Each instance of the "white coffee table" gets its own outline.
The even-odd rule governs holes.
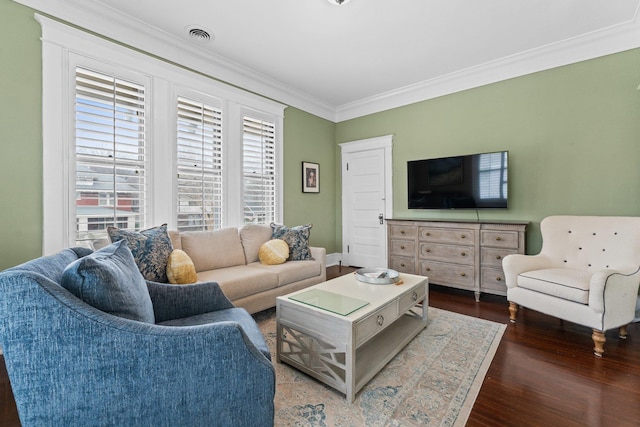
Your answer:
[[[353,402],[356,394],[372,378],[405,346],[427,325],[428,301],[428,281],[426,277],[406,274],[400,274],[402,285],[374,285],[358,281],[352,273],[326,282],[277,298],[277,361],[287,363],[339,391],[344,392],[349,403]]]

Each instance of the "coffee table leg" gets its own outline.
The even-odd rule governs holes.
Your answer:
[[[281,362],[282,332],[282,326],[280,320],[280,308],[278,303],[276,306],[276,360],[279,364]]]
[[[345,353],[345,362],[346,368],[345,372],[346,400],[351,404],[355,399],[355,381],[356,375],[355,368],[356,370],[355,361],[355,339],[352,331],[350,339],[350,343],[347,347]]]

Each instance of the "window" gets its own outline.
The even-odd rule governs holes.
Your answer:
[[[480,154],[479,165],[480,177],[479,186],[481,199],[506,199],[507,195],[507,152],[499,152],[497,153]]]
[[[177,228],[181,231],[215,230],[222,227],[223,204],[222,124],[222,110],[184,97],[179,97],[177,108]]]
[[[145,127],[145,86],[123,79],[76,66],[75,75],[75,140],[76,244],[104,239],[108,225],[137,229],[144,225],[146,202]]]
[[[243,116],[243,199],[244,223],[256,223],[267,224],[277,221],[276,210],[276,156],[275,133],[275,123],[246,115]]]
[[[245,205],[252,221],[268,222],[281,216],[281,171],[283,114],[285,106],[68,26],[38,15],[43,31],[43,255],[51,254],[73,245],[95,247],[94,241],[105,239],[108,225],[135,230],[167,223],[169,229],[206,230],[242,225],[245,221]]]

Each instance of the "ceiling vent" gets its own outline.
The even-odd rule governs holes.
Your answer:
[[[211,32],[203,27],[199,26],[188,26],[185,28],[188,34],[190,39],[195,40],[199,42],[205,43],[210,41],[214,39],[214,38]]]

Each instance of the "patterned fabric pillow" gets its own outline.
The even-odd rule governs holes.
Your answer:
[[[132,254],[124,240],[108,246],[81,258],[68,265],[62,274],[61,285],[70,292],[88,304],[102,311],[121,317],[148,323],[156,323],[151,299],[145,282],[134,261]]]
[[[173,249],[171,241],[167,231],[167,225],[164,224],[160,226],[138,232],[134,231],[122,230],[115,227],[108,227],[108,233],[112,243],[125,239],[139,269],[145,279],[152,281],[164,283],[168,283],[168,279],[166,273],[167,261]]]
[[[289,247],[289,256],[288,261],[297,260],[313,260],[309,247],[309,243],[310,229],[312,228],[312,224],[301,225],[289,228],[283,225],[278,225],[274,223],[271,223],[271,227],[273,231],[272,235],[272,239],[280,239],[285,241]]]

